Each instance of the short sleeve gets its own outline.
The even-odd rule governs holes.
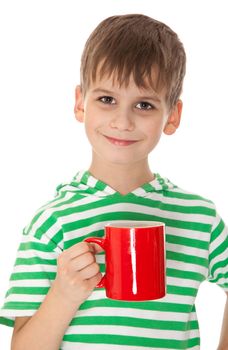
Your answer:
[[[16,259],[10,279],[9,284],[9,288],[5,296],[4,304],[0,310],[0,323],[9,326],[14,326],[15,317],[32,316],[38,309],[45,297],[56,275],[57,265],[57,257],[62,251],[48,235],[47,232],[41,232],[40,226],[35,229],[38,224],[38,220],[30,225],[30,229],[24,229],[20,245],[17,252]],[[53,232],[53,224],[48,233]]]
[[[228,292],[228,228],[217,212],[213,224],[210,240],[209,251],[209,267],[208,276],[207,280],[210,282],[215,283],[221,287],[225,292]]]

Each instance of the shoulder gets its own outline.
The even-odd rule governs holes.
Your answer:
[[[194,201],[198,201],[204,203],[208,203],[213,206],[213,201],[202,195],[193,191],[188,190],[181,186],[177,185],[177,184],[166,177],[162,177],[158,174],[156,174],[156,177],[157,181],[161,187],[164,196],[176,199]]]
[[[172,210],[178,212],[182,212],[189,216],[190,215],[194,215],[195,220],[199,221],[204,220],[212,222],[216,216],[216,206],[214,202],[209,198],[201,194],[176,185],[172,186],[174,187],[168,190],[163,192],[163,201],[169,205]]]
[[[28,236],[28,239],[34,239],[46,244],[50,246],[54,249],[58,246],[60,246],[63,239],[63,227],[61,218],[66,210],[69,206],[71,196],[67,196],[66,193],[56,192],[54,196],[44,204],[41,206],[32,214],[30,219],[27,223],[23,230],[23,236]]]
[[[173,197],[189,200],[193,200],[202,202],[203,203],[207,203],[211,205],[212,206],[214,206],[214,202],[210,199],[199,193],[193,192],[195,191],[190,191],[184,188],[177,186],[176,186],[171,190]]]
[[[62,244],[63,240],[63,235],[64,227],[68,222],[68,218],[77,211],[77,208],[80,201],[80,205],[84,203],[85,195],[84,193],[85,189],[80,187],[79,184],[69,180],[67,180],[57,186],[54,194],[52,199],[48,200],[45,204],[39,207],[32,216],[32,217],[23,231],[23,235],[28,235],[36,239],[44,241],[51,245],[57,245]]]
[[[207,197],[199,193],[190,190],[185,188],[186,187],[179,186],[175,183],[174,183],[169,180],[168,180],[172,185],[165,191],[165,195],[170,196],[168,197],[176,198],[181,200],[201,202],[202,204],[205,203],[205,204],[210,206],[213,207],[215,206],[213,201]]]

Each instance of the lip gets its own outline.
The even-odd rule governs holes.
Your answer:
[[[118,139],[106,136],[107,135],[103,135],[107,140],[113,144],[117,145],[118,146],[127,146],[137,142],[137,140],[128,140]]]

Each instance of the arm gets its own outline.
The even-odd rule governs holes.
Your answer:
[[[81,242],[64,251],[59,257],[58,262],[56,278],[44,300],[37,312],[31,317],[17,318],[12,338],[11,350],[57,350],[59,349],[66,330],[79,307],[89,296],[101,278],[98,265],[95,261],[94,253],[100,250],[95,251],[96,246],[85,242]]]
[[[65,332],[69,324],[80,304],[72,304],[56,293],[54,289],[50,288],[49,292],[43,302],[39,310],[35,313],[33,317],[20,317],[16,318],[11,347],[12,350],[25,350],[29,349],[40,350],[58,350]]]
[[[223,320],[221,332],[220,339],[219,343],[218,350],[228,350],[228,292],[226,292],[227,296],[226,304],[225,306]]]

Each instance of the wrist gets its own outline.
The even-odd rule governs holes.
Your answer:
[[[82,301],[76,300],[78,301],[72,300],[61,293],[58,287],[54,281],[48,293],[51,297],[55,299],[55,303],[58,305],[60,305],[66,310],[71,310],[73,314],[74,313],[76,312],[82,303]]]

